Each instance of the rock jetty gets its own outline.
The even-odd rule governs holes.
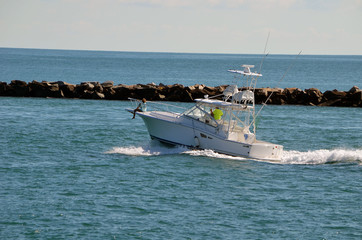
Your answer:
[[[116,85],[111,81],[107,81],[102,83],[96,82],[83,82],[80,84],[70,84],[62,81],[54,82],[49,82],[45,81],[39,82],[35,80],[29,83],[19,80],[12,80],[10,84],[4,82],[0,82],[0,96],[27,97],[62,98],[96,99],[119,100],[128,100],[128,98],[133,98],[140,99],[145,98],[152,101],[168,101],[191,102],[197,98],[202,98],[206,95],[212,96],[221,94],[228,85],[224,85],[215,87],[209,87],[201,84],[197,84],[192,86],[184,86],[180,84],[168,85],[161,84],[157,85],[156,84]],[[357,86],[353,86],[349,91],[342,91],[334,90],[322,92],[315,88],[302,90],[298,88],[257,88],[255,91],[255,98],[257,105],[265,102],[271,94],[272,94],[267,104],[282,105],[288,104],[293,105],[330,106],[349,107],[362,107],[362,92]]]

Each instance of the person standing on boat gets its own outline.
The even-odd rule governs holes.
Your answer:
[[[146,103],[146,99],[144,97],[141,102],[140,102],[138,106],[133,112],[133,117],[132,119],[136,118],[135,117],[136,112],[145,112],[147,109]]]
[[[221,111],[217,106],[216,109],[214,111],[211,109],[210,108],[210,113],[212,117],[214,117],[215,120],[220,120],[222,115],[223,115],[222,109]]]

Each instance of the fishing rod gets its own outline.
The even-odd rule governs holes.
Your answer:
[[[270,31],[269,30],[268,34],[264,49],[263,54],[264,55],[260,63],[260,65],[258,73],[261,74],[261,70],[263,65],[263,63],[265,59],[269,54],[269,52],[266,54],[265,54],[267,47],[270,35]],[[253,103],[253,120],[251,124],[250,123],[249,128],[252,124],[253,125],[254,133],[256,132],[256,128],[255,121],[256,118],[255,113],[255,100]],[[255,97],[255,91],[257,80],[257,78],[256,77],[253,88],[253,93]]]
[[[302,53],[302,49],[296,56],[291,63],[288,68],[285,72],[281,79],[277,82],[277,88],[279,85],[283,80],[288,72],[292,67],[293,66],[294,66],[296,60],[300,55]],[[252,123],[248,126],[250,127],[250,126],[255,124],[256,119],[259,115],[261,111],[266,105],[266,104],[270,99],[274,92],[273,90],[270,95],[268,97],[264,103],[262,103],[262,106],[257,113],[253,119]],[[255,127],[254,128],[255,130]]]
[[[262,66],[265,59],[269,54],[268,52],[266,55],[265,55],[266,50],[268,43],[270,35],[270,31],[269,30],[266,42],[264,49],[263,56],[264,54],[265,56],[263,57],[261,63],[260,62],[259,73],[258,71],[259,75],[261,72]]]

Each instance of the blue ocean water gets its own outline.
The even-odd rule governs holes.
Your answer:
[[[125,101],[109,101],[0,97],[0,183],[0,239],[362,239],[361,214],[362,190],[361,186],[362,162],[362,110],[358,108],[295,106],[268,106],[263,109],[257,131],[258,138],[284,145],[285,155],[279,164],[221,155],[209,150],[193,151],[180,147],[170,147],[151,141],[141,118],[131,119],[131,115],[123,110],[131,104]],[[259,55],[238,55],[104,52],[18,49],[0,49],[0,81],[23,80],[64,81],[74,83],[85,81],[112,81],[126,84],[154,82],[167,84],[180,83],[187,85],[202,83],[208,86],[226,84],[232,79],[224,70],[244,64],[259,64]],[[300,56],[280,87],[292,87],[348,90],[354,85],[361,87],[361,56]],[[272,86],[277,83],[295,56],[268,56],[264,63],[264,79],[259,83]],[[191,103],[175,103],[186,108]]]

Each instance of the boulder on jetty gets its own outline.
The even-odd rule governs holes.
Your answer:
[[[10,84],[4,82],[0,82],[0,96],[27,97],[64,98],[96,99],[119,100],[128,100],[128,98],[133,98],[140,99],[145,98],[152,101],[168,101],[191,102],[197,98],[203,98],[207,95],[210,96],[221,95],[228,85],[224,85],[215,87],[211,87],[200,84],[196,84],[192,86],[186,86],[179,84],[168,85],[151,83],[149,84],[124,85],[125,84],[114,85],[113,81],[107,81],[102,83],[96,82],[83,82],[77,85],[68,83],[62,81],[52,82],[43,81],[39,82],[35,80],[29,83],[19,80],[12,80]],[[296,105],[325,106],[354,107],[362,107],[362,91],[356,86],[354,86],[348,91],[329,90],[322,93],[319,89],[313,88],[302,90],[298,88],[259,88],[255,89],[255,102],[259,104],[263,103],[279,105],[289,104]]]

